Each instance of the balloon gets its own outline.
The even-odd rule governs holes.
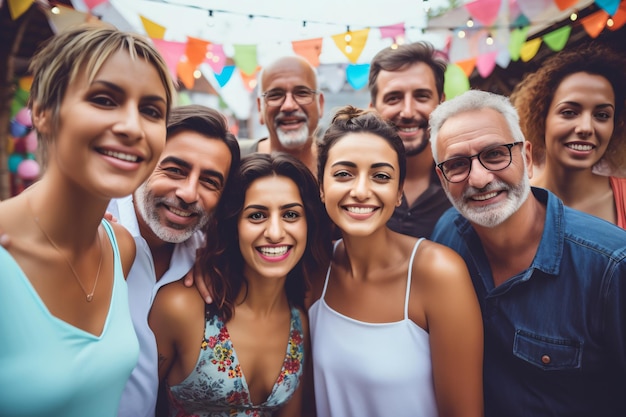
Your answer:
[[[17,170],[17,174],[19,178],[26,180],[31,180],[35,179],[39,176],[40,172],[40,168],[38,163],[34,160],[26,159],[19,164]]]
[[[21,108],[23,109],[19,110],[15,117],[15,120],[22,125],[28,127],[32,127],[32,123],[30,110],[27,108]]]
[[[26,151],[26,146],[25,139],[23,138],[16,138],[14,143],[14,147],[13,152],[15,153],[24,154]]]
[[[21,154],[14,153],[9,156],[8,161],[8,167],[10,172],[12,173],[16,173],[19,165],[24,159],[24,158]]]
[[[470,86],[468,78],[463,70],[457,65],[453,64],[449,64],[445,72],[444,79],[444,90],[445,96],[447,100],[451,99],[469,90]]]
[[[23,125],[16,120],[14,119],[15,120],[11,120],[10,127],[10,132],[12,136],[18,138],[23,136],[28,132],[28,128],[24,125]]]
[[[35,130],[31,130],[23,139],[24,143],[25,151],[31,153],[32,153],[36,152],[38,144],[37,132]]]

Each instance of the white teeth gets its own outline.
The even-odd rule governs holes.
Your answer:
[[[346,207],[347,211],[358,214],[365,214],[370,213],[374,211],[374,208],[370,207],[357,207],[350,206]]]
[[[173,207],[168,207],[169,210],[176,215],[183,217],[187,217],[191,216],[191,213],[179,210]]]
[[[479,201],[483,201],[494,197],[497,196],[497,192],[493,192],[491,193],[486,194],[482,195],[476,196],[471,197],[475,200]]]
[[[118,152],[106,150],[104,150],[101,152],[105,155],[118,159],[131,162],[137,162],[138,158],[137,156]]]
[[[263,255],[268,256],[280,256],[285,254],[289,250],[289,246],[279,246],[277,247],[259,247],[258,249]]]
[[[400,127],[402,128],[398,128],[398,130],[407,133],[412,133],[417,131],[420,129],[417,127],[408,127],[404,128]]]
[[[589,151],[593,149],[594,148],[590,145],[576,144],[568,144],[566,146],[574,150],[579,151]]]

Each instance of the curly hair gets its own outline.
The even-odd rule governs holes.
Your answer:
[[[330,220],[320,199],[319,188],[314,176],[302,162],[287,153],[276,152],[271,154],[254,153],[242,158],[235,186],[230,186],[230,193],[221,197],[215,214],[204,229],[206,245],[197,251],[197,262],[214,300],[209,309],[220,314],[223,321],[228,321],[234,314],[236,298],[246,281],[243,271],[245,263],[239,247],[238,228],[238,221],[243,208],[246,192],[252,183],[258,179],[273,176],[283,176],[289,178],[297,185],[303,202],[307,225],[307,240],[304,254],[295,267],[288,273],[285,285],[288,300],[290,304],[304,309],[304,296],[310,285],[311,278],[322,273],[329,265],[332,249]]]
[[[398,158],[400,187],[402,187],[406,174],[406,157],[404,145],[396,130],[390,123],[385,120],[373,109],[361,109],[348,105],[339,109],[335,114],[329,127],[326,131],[322,139],[318,144],[318,183],[323,184],[324,169],[328,159],[328,153],[335,143],[348,134],[364,132],[374,134],[384,139],[395,151]]]
[[[548,59],[540,69],[533,73],[527,74],[524,78],[516,87],[511,95],[511,101],[517,109],[520,117],[520,123],[527,140],[533,144],[533,159],[541,164],[545,159],[545,136],[547,115],[556,90],[565,77],[573,74],[583,72],[604,77],[611,84],[615,97],[615,107],[614,130],[613,135],[605,153],[603,159],[613,167],[620,167],[626,156],[626,132],[625,128],[626,115],[624,106],[626,97],[626,60],[608,47],[592,42],[574,50],[564,51],[557,54]]]

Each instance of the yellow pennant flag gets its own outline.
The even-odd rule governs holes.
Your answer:
[[[155,22],[148,19],[141,15],[139,15],[145,30],[148,36],[153,39],[163,39],[166,29],[166,27],[160,25]]]
[[[537,54],[538,50],[541,45],[542,39],[540,38],[536,38],[523,43],[520,52],[520,56],[523,62],[528,62]]]
[[[8,6],[12,20],[16,20],[23,14],[27,11],[34,2],[34,0],[8,0]]]
[[[353,31],[348,31],[341,34],[333,35],[332,37],[336,45],[349,60],[352,63],[357,63],[358,59],[362,52],[366,43],[370,29],[366,29]]]

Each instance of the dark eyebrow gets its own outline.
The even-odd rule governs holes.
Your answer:
[[[93,84],[102,84],[108,88],[115,91],[120,94],[124,94],[125,92],[123,88],[122,88],[116,84],[107,81],[101,80],[95,80],[91,83]],[[142,97],[142,99],[150,101],[159,101],[165,104],[166,102],[165,98],[161,96],[157,95],[152,95],[148,96]]]
[[[252,209],[261,210],[265,210],[265,211],[269,210],[267,206],[259,205],[252,204],[248,206],[247,206],[242,210],[248,210]],[[291,208],[296,207],[304,208],[304,207],[301,203],[293,202],[295,203],[291,203],[280,206],[281,211],[282,210]]]
[[[186,161],[182,159],[178,158],[174,156],[168,156],[162,160],[159,164],[159,166],[170,163],[177,165],[184,168],[188,170],[192,169],[192,165]],[[206,170],[202,170],[201,173],[204,177],[205,176],[217,177],[222,185],[225,179],[223,174],[217,171],[208,169]]]
[[[331,165],[331,167],[334,167],[338,165],[342,165],[354,168],[356,168],[356,164],[354,162],[348,161],[339,161]],[[371,165],[371,169],[372,168],[388,167],[395,171],[395,169],[391,164],[384,162],[378,162],[380,163],[375,163]]]

